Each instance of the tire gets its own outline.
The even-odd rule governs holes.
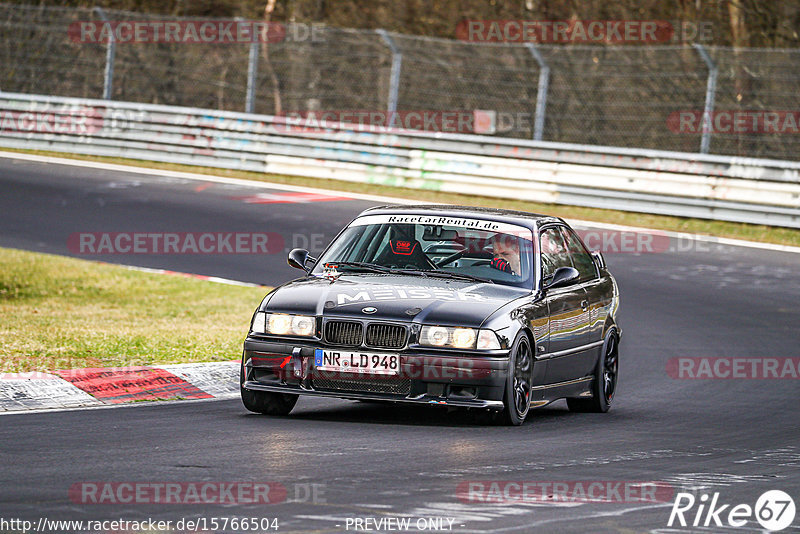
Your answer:
[[[618,379],[619,355],[619,342],[614,330],[606,336],[596,368],[592,389],[593,397],[588,399],[578,398],[568,398],[567,403],[570,411],[582,413],[605,413],[610,409],[616,389]]]
[[[514,342],[510,354],[509,369],[507,375],[504,397],[504,409],[501,415],[502,422],[506,425],[517,426],[522,425],[530,409],[533,365],[533,357],[529,338],[522,332]]]
[[[252,412],[266,415],[281,416],[288,415],[294,407],[297,402],[299,395],[248,390],[243,387],[244,379],[244,366],[242,362],[240,370],[240,390],[242,402],[245,408]]]

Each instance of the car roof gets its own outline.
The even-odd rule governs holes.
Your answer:
[[[402,205],[386,205],[373,207],[363,211],[359,216],[365,215],[388,214],[421,213],[432,216],[461,217],[479,217],[486,220],[516,224],[535,229],[546,223],[555,222],[566,223],[561,218],[553,216],[520,211],[484,207],[451,205],[438,205],[431,204],[414,206]]]

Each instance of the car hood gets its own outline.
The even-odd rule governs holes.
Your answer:
[[[524,289],[488,283],[397,275],[359,274],[344,274],[335,281],[316,277],[298,279],[277,288],[265,299],[261,309],[273,312],[319,315],[365,319],[370,318],[395,321],[429,323],[478,327],[497,309],[512,300],[530,294]]]

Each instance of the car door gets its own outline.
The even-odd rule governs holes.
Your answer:
[[[608,292],[608,281],[601,279],[599,271],[593,258],[577,235],[571,228],[562,226],[561,231],[573,264],[579,273],[578,284],[585,290],[585,299],[582,303],[582,310],[586,319],[586,328],[581,337],[581,343],[587,348],[575,353],[570,365],[579,376],[586,376],[593,373],[603,339],[606,303],[604,297]]]
[[[570,285],[547,290],[544,300],[548,307],[549,321],[549,342],[545,353],[537,353],[538,358],[547,360],[546,375],[546,383],[553,384],[584,377],[582,365],[577,365],[582,357],[583,347],[588,341],[588,305],[586,291],[580,280]],[[559,224],[543,228],[540,233],[541,271],[540,279],[544,285],[559,267],[574,267],[573,262]]]

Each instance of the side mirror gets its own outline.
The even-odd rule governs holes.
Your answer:
[[[559,267],[553,275],[551,280],[543,285],[543,290],[566,286],[578,279],[580,275],[578,271],[573,267]]]
[[[316,258],[310,256],[308,250],[299,248],[295,248],[288,253],[287,263],[292,267],[303,270],[308,274],[310,270],[305,266],[308,261],[316,262]]]
[[[599,269],[602,270],[606,269],[606,263],[604,258],[601,252],[599,251],[593,251],[592,250],[591,255],[595,261],[596,264]]]

